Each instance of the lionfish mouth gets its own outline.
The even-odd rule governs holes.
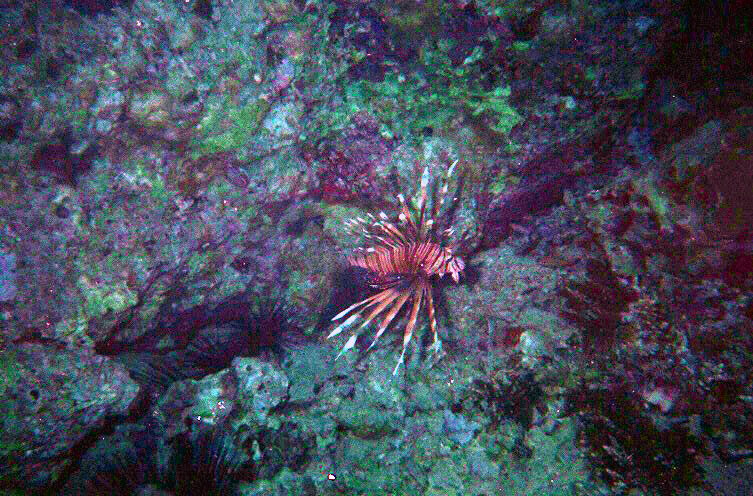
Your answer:
[[[404,361],[405,351],[412,337],[421,309],[425,309],[433,336],[432,349],[438,352],[441,348],[438,332],[432,293],[432,281],[447,274],[457,283],[465,266],[463,260],[454,254],[454,247],[441,244],[454,233],[451,227],[437,234],[437,219],[448,191],[448,182],[456,165],[457,159],[448,169],[439,192],[439,196],[432,206],[431,213],[427,215],[427,206],[429,174],[428,167],[423,170],[420,186],[420,195],[416,209],[412,212],[402,194],[397,196],[400,207],[397,223],[391,222],[385,212],[380,212],[379,217],[368,214],[368,219],[359,218],[351,219],[345,225],[353,232],[364,236],[372,245],[359,250],[347,258],[350,265],[367,271],[370,275],[370,283],[378,292],[350,306],[335,316],[332,321],[344,320],[326,337],[331,339],[360,319],[362,323],[352,334],[336,358],[354,346],[360,330],[377,318],[381,320],[373,341],[368,349],[372,348],[403,307],[410,309],[403,335],[402,351],[393,375]]]

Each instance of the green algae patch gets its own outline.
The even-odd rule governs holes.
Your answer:
[[[62,320],[55,325],[55,336],[67,342],[72,343],[83,348],[93,348],[94,342],[88,334],[89,324],[89,317],[83,308],[79,308],[76,316]]]
[[[341,247],[347,250],[355,249],[361,242],[359,238],[352,236],[345,227],[348,220],[366,216],[365,212],[360,209],[352,207],[340,205],[329,205],[322,203],[322,208],[325,215],[323,229],[326,234],[336,239]]]
[[[502,82],[487,90],[484,85],[484,73],[481,66],[488,52],[478,45],[459,66],[453,65],[450,54],[456,45],[454,40],[427,40],[421,48],[419,57],[420,69],[403,72],[393,71],[386,73],[381,81],[375,82],[364,79],[342,84],[341,92],[343,99],[342,104],[315,110],[304,134],[300,139],[313,141],[333,134],[345,128],[353,115],[364,112],[374,115],[380,123],[380,134],[385,137],[400,136],[420,136],[425,129],[442,130],[448,129],[459,115],[471,117],[495,133],[507,135],[523,118],[510,102],[511,88]]]
[[[134,95],[130,103],[129,113],[134,119],[144,126],[149,127],[162,127],[168,125],[171,121],[172,102],[167,94],[161,91],[154,90],[146,93]]]
[[[231,100],[228,96],[221,102],[217,101],[211,102],[207,105],[207,110],[198,127],[203,137],[199,138],[195,146],[200,154],[207,154],[227,151],[243,147],[247,144],[258,130],[263,120],[270,110],[271,106],[266,99],[259,97],[239,107],[233,107]]]
[[[503,134],[509,134],[514,126],[522,121],[522,116],[509,103],[509,97],[511,93],[510,86],[504,87],[497,87],[488,92],[483,92],[469,93],[466,97],[468,107],[472,109],[472,115],[476,116],[486,113],[490,114],[497,121],[489,126],[493,131]]]
[[[18,366],[16,353],[12,351],[4,351],[0,353],[0,396],[3,396],[7,388],[15,383],[20,376],[20,374]]]
[[[119,281],[112,284],[99,284],[94,282],[85,275],[81,275],[77,281],[77,285],[82,292],[84,299],[84,308],[87,314],[92,317],[99,317],[110,311],[116,313],[136,304],[137,300],[137,295],[127,287],[125,281]]]

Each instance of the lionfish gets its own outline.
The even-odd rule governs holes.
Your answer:
[[[426,310],[433,337],[432,349],[437,352],[442,348],[438,337],[432,288],[432,280],[448,274],[457,283],[465,266],[464,260],[454,254],[455,246],[442,246],[454,234],[451,227],[437,233],[437,218],[448,191],[448,181],[456,165],[457,159],[449,168],[439,192],[439,196],[432,205],[431,213],[427,215],[427,190],[429,179],[428,166],[424,169],[420,184],[420,195],[415,210],[410,209],[403,194],[397,196],[400,206],[398,223],[391,222],[385,212],[380,212],[378,218],[368,213],[368,219],[358,218],[347,220],[346,225],[352,232],[361,234],[373,245],[367,248],[360,248],[352,255],[347,258],[350,266],[364,269],[371,274],[370,285],[379,292],[343,310],[332,319],[332,322],[345,318],[326,338],[333,338],[360,318],[364,321],[347,341],[336,359],[355,345],[359,331],[381,315],[381,322],[373,341],[367,351],[371,349],[403,307],[409,302],[410,310],[403,336],[402,352],[393,372],[393,376],[404,361],[406,349],[412,337],[422,305]],[[370,313],[362,317],[367,308]]]

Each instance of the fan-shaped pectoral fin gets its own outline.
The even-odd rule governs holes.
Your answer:
[[[327,337],[328,339],[337,335],[347,328],[356,320],[360,317],[362,311],[374,305],[384,301],[391,289],[387,289],[387,290],[380,292],[352,305],[334,317],[332,321],[338,320],[346,315],[350,312],[355,310],[360,306],[362,306],[361,310],[355,312],[333,330]],[[380,312],[372,312],[366,321],[360,326],[363,327],[376,315]]]
[[[382,321],[373,341],[367,350],[370,350],[376,343],[380,336],[381,336],[403,306],[412,292],[407,291],[403,291],[394,303],[392,307]]]
[[[337,335],[347,328],[356,320],[360,317],[360,313],[356,312],[347,319],[340,324],[334,329],[330,333],[326,338],[329,339]]]
[[[400,295],[399,289],[390,288],[378,293],[379,298],[375,299],[373,303],[379,303],[369,314],[359,328],[364,328]]]
[[[420,307],[422,300],[423,290],[421,286],[417,286],[412,290],[413,298],[413,304],[406,327],[404,331],[402,352],[397,365],[392,375],[396,374],[400,364],[404,362],[404,357],[407,346],[411,339],[417,320]]]
[[[371,296],[352,305],[339,313],[330,320],[334,322],[334,321],[338,320],[357,308],[363,305],[370,306],[365,304],[373,304],[373,300],[379,297],[379,293]]]

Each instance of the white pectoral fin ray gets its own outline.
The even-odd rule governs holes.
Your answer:
[[[385,331],[396,315],[403,306],[406,301],[411,293],[407,292],[402,292],[397,300],[384,318],[375,336],[373,341],[367,350],[367,351],[374,347],[380,337]]]
[[[342,349],[335,358],[335,360],[336,360],[347,351],[352,348],[355,344],[357,339],[357,334],[353,334],[348,340]]]
[[[353,322],[359,318],[360,314],[355,312],[354,314],[337,326],[327,337],[327,339],[331,338],[337,335],[350,326]],[[332,319],[335,320],[337,319]]]
[[[448,179],[451,175],[452,176],[454,170],[459,160],[457,158],[451,165],[447,173],[447,174]]]
[[[400,365],[404,363],[405,348],[404,346],[400,356],[400,357],[393,372],[393,376],[397,374]]]
[[[339,313],[332,318],[331,321],[335,321],[340,319],[353,310],[370,300],[368,299],[357,302]]]

